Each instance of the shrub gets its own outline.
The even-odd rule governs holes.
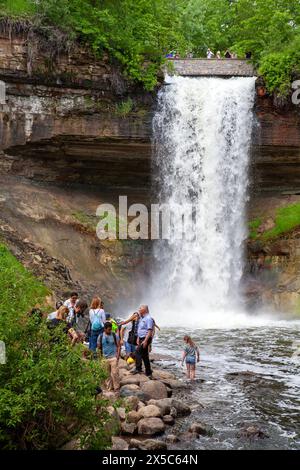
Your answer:
[[[94,398],[96,387],[105,378],[105,372],[99,361],[83,361],[82,356],[82,344],[72,348],[66,334],[62,330],[62,326],[50,331],[43,318],[25,313],[38,302],[41,303],[48,290],[21,266],[3,245],[0,245],[0,338],[6,344],[6,364],[0,366],[0,447],[4,449],[50,449],[58,448],[81,431],[84,447],[103,448],[108,444],[110,436],[105,431],[104,423],[106,418],[105,402]]]

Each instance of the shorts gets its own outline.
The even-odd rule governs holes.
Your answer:
[[[134,353],[136,350],[136,345],[130,344],[132,343],[125,342],[125,350],[127,354]]]
[[[186,364],[193,365],[197,364],[196,363],[196,357],[194,356],[186,356]]]

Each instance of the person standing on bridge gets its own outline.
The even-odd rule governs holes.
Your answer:
[[[210,48],[208,48],[207,53],[207,59],[212,59],[214,57],[214,53],[212,52]]]

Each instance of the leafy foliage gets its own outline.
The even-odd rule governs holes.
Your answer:
[[[151,90],[157,84],[157,74],[167,51],[175,49],[183,55],[188,51],[193,52],[195,56],[204,56],[208,47],[215,51],[219,50],[224,53],[227,48],[243,57],[246,52],[252,52],[253,61],[265,78],[269,90],[285,96],[288,92],[293,75],[298,72],[300,36],[299,28],[300,14],[300,0],[115,0],[38,0],[0,0],[0,13],[16,16],[29,15],[39,24],[44,25],[54,24],[60,27],[72,37],[87,43],[97,55],[101,56],[104,51],[108,51],[110,57],[122,65],[124,73],[128,78],[142,83],[146,89]]]
[[[49,330],[44,320],[35,315],[31,316],[25,313],[38,302],[42,302],[48,290],[23,268],[4,246],[0,244],[0,338],[6,344],[6,364],[0,365],[0,447],[6,449],[41,449],[58,448],[80,430],[86,447],[105,448],[110,434],[105,432],[104,423],[106,416],[103,401],[95,399],[95,389],[106,375],[99,361],[83,361],[82,356],[82,346],[71,347],[66,335],[59,326],[54,330]]]
[[[300,203],[295,203],[277,209],[274,219],[275,227],[260,234],[258,232],[258,228],[263,224],[263,220],[260,218],[255,219],[249,223],[249,228],[250,232],[249,237],[253,239],[260,239],[263,241],[268,241],[273,240],[283,235],[284,235],[298,227],[300,227]]]

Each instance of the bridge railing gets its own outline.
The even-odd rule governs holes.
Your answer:
[[[183,76],[219,76],[223,77],[230,76],[255,76],[255,71],[253,65],[248,60],[242,59],[218,59],[214,58],[210,59],[192,58],[169,58],[166,60],[173,65],[168,69],[173,69],[174,73]]]

